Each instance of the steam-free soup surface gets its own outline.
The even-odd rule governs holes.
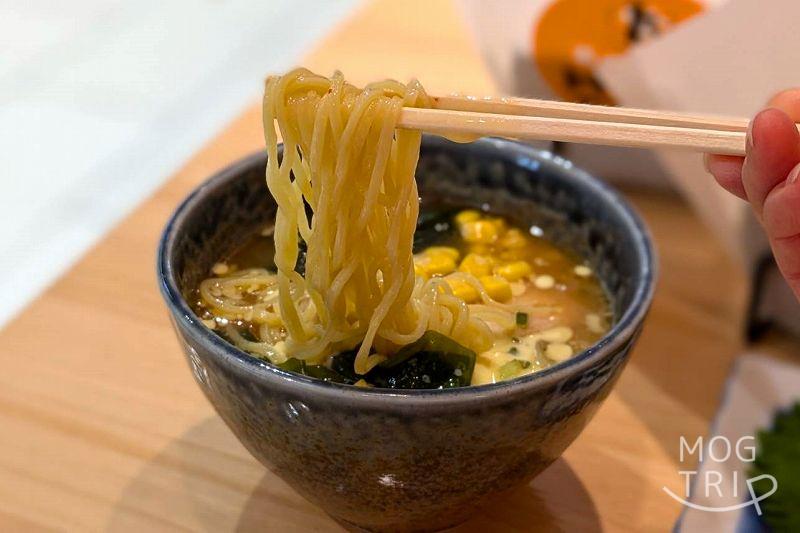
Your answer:
[[[454,365],[420,364],[413,358],[404,364],[413,367],[371,373],[366,377],[352,374],[347,354],[313,366],[291,359],[283,364],[283,368],[323,379],[365,386],[429,388],[493,383],[542,370],[576,355],[599,340],[608,330],[613,319],[606,293],[591,267],[579,257],[552,244],[538,226],[516,227],[505,218],[475,209],[422,211],[415,238],[415,274],[426,279],[442,277],[453,294],[468,304],[479,304],[484,294],[512,309],[519,308],[510,327],[498,332],[491,349],[475,354],[431,332],[418,342],[417,351],[449,351],[460,357]],[[258,348],[266,341],[281,349],[280,330],[266,328],[256,317],[217,308],[196,289],[190,297],[195,311],[205,324],[225,338],[256,356],[265,358]],[[250,269],[274,269],[271,229],[267,228],[213,266],[210,287],[225,292],[224,280]],[[258,302],[258,286],[254,283],[252,289],[240,288],[237,296],[243,304]],[[470,273],[472,282],[465,282],[458,272]],[[304,268],[302,255],[298,263],[298,272]]]

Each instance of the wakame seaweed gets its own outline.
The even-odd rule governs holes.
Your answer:
[[[298,243],[298,255],[295,267],[295,271],[302,276],[305,276],[305,272],[307,253],[307,243],[301,238],[299,238]]]
[[[413,238],[413,250],[415,254],[430,246],[445,243],[451,239],[455,234],[455,225],[452,220],[456,211],[449,209],[443,210],[421,210],[419,215],[415,232]]]
[[[367,375],[367,381],[378,387],[393,388],[428,389],[460,387],[470,385],[475,363],[476,354],[448,337],[434,331],[428,331],[413,343],[404,347],[393,356],[375,367]]]
[[[331,382],[353,384],[357,380],[352,380],[343,375],[328,368],[323,365],[310,365],[302,360],[294,358],[290,358],[284,362],[276,365],[278,368],[303,375]]]
[[[276,366],[283,369],[304,375],[338,383],[353,384],[362,379],[372,386],[383,388],[404,389],[435,389],[468,386],[471,380],[476,358],[475,353],[442,334],[429,330],[415,342],[402,348],[397,354],[376,366],[362,377],[354,372],[353,367],[357,349],[335,355],[330,360],[330,368],[320,365],[308,365],[303,361],[293,358]]]

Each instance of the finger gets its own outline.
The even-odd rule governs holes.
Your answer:
[[[706,170],[714,176],[720,186],[742,199],[748,199],[742,181],[742,165],[743,159],[738,157],[706,154],[704,160]],[[782,91],[773,96],[768,102],[768,106],[782,110],[794,121],[800,121],[800,87]]]
[[[762,215],[764,201],[771,190],[784,181],[787,175],[800,160],[800,136],[794,122],[783,111],[773,108],[769,108],[757,114],[751,122],[747,135],[747,153],[742,170],[742,179],[746,195],[759,219]]]
[[[768,107],[773,107],[784,111],[792,120],[796,122],[800,121],[800,88],[792,88],[780,92],[773,96],[768,103]]]
[[[800,250],[800,234],[792,238],[779,240],[770,239],[770,244],[772,248],[775,259],[780,271],[797,298],[800,300],[800,253],[797,252]]]
[[[782,273],[800,300],[800,178],[800,162],[790,172],[785,181],[776,187],[767,197],[764,203],[763,218],[764,226],[768,234],[776,261]]]
[[[800,173],[800,162],[788,174],[785,181],[777,186],[773,190],[767,197],[764,203],[763,216],[763,224],[770,238],[781,239],[786,239],[800,234],[800,181],[798,177]],[[800,248],[797,253],[800,254]]]
[[[798,299],[800,301],[800,234],[784,239],[770,239],[770,244],[777,264],[781,273]]]
[[[763,220],[777,264],[796,296],[800,299],[800,244],[798,236],[800,232],[800,188],[797,181],[800,174],[800,164],[797,164],[789,173],[784,183],[778,184],[766,197],[763,208]],[[768,105],[784,111],[794,122],[800,121],[800,88],[794,88],[780,92],[771,98]]]
[[[738,197],[745,200],[747,199],[742,180],[742,167],[744,159],[742,157],[719,155],[705,154],[704,159],[706,170],[713,175],[716,180],[724,189]]]

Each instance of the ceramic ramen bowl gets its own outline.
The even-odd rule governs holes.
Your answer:
[[[654,251],[646,228],[625,200],[605,184],[557,156],[512,141],[489,139],[459,145],[436,137],[424,137],[417,174],[421,197],[441,197],[463,205],[489,203],[492,210],[522,223],[536,223],[550,240],[585,257],[605,286],[611,299],[616,323],[597,344],[566,361],[539,372],[495,384],[443,390],[368,389],[324,382],[278,369],[236,348],[205,327],[192,311],[184,296],[205,277],[216,260],[273,218],[276,206],[265,187],[265,156],[259,153],[236,163],[208,179],[182,203],[167,224],[158,251],[158,279],[174,328],[195,380],[230,429],[260,462],[341,523],[367,530],[434,530],[460,523],[488,496],[527,482],[551,464],[580,433],[610,391],[628,359],[652,299],[654,287]]]

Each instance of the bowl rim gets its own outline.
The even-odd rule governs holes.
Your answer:
[[[167,221],[158,245],[156,270],[161,294],[174,319],[212,354],[230,364],[238,373],[257,380],[290,387],[341,401],[372,401],[384,399],[405,404],[432,404],[457,400],[481,402],[552,385],[561,380],[582,372],[614,354],[636,335],[648,311],[654,295],[657,275],[656,253],[648,229],[634,208],[611,186],[558,155],[520,142],[496,138],[482,138],[470,144],[498,152],[508,152],[535,160],[544,165],[552,165],[580,182],[606,205],[617,210],[636,244],[641,280],[636,286],[631,302],[618,321],[599,341],[575,356],[538,372],[495,383],[447,389],[401,389],[367,388],[324,381],[283,370],[241,350],[206,327],[191,309],[181,293],[177,281],[177,276],[169,257],[180,230],[189,214],[202,205],[210,192],[221,188],[255,165],[263,164],[267,153],[259,151],[238,160],[216,172],[196,187],[178,206]],[[423,147],[443,145],[447,140],[423,135]]]

